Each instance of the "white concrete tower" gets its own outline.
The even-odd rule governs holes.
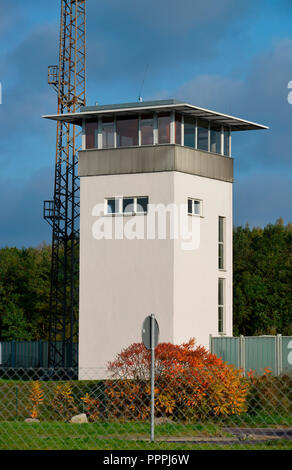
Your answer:
[[[124,348],[135,342],[140,342],[142,322],[147,315],[154,313],[160,326],[160,341],[179,344],[195,337],[198,344],[208,348],[210,335],[232,335],[232,205],[233,159],[231,155],[231,132],[267,128],[261,125],[173,100],[90,107],[83,108],[78,114],[46,117],[60,119],[83,126],[83,150],[79,153],[80,199],[80,298],[79,325],[79,369],[103,368]],[[168,210],[166,230],[163,230],[164,210]]]

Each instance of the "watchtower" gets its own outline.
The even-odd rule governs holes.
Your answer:
[[[80,196],[80,298],[79,321],[79,369],[104,367],[124,348],[135,342],[140,342],[142,321],[148,315],[154,312],[160,326],[160,341],[179,344],[195,337],[198,344],[208,347],[209,335],[232,335],[232,205],[233,161],[231,147],[232,132],[267,128],[261,125],[175,100],[167,100],[87,107],[81,108],[79,113],[47,117],[82,126],[83,132],[83,144],[79,156]]]

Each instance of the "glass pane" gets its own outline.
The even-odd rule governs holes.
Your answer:
[[[210,136],[211,141],[210,146],[210,150],[211,152],[220,154],[221,152],[221,126],[216,126],[212,125],[211,127]]]
[[[221,243],[219,243],[218,248],[218,268],[220,269],[224,269],[224,245]]]
[[[163,144],[170,143],[170,114],[160,114],[158,117],[158,142],[159,144]]]
[[[192,213],[193,207],[193,201],[190,199],[188,199],[188,214],[192,214],[193,212]]]
[[[182,145],[181,144],[181,140],[182,135],[181,130],[182,125],[181,120],[181,115],[180,115],[176,113],[175,116],[175,140],[176,144]]]
[[[218,286],[218,304],[219,306],[223,306],[224,304],[224,288],[223,290],[224,283],[224,279],[219,279]]]
[[[128,146],[138,146],[138,117],[130,118],[121,117],[116,120],[117,138],[117,147]]]
[[[95,137],[96,133],[98,129],[98,123],[96,122],[86,122],[85,126],[86,142],[86,149],[89,149],[96,148]]]
[[[107,213],[118,213],[119,211],[119,200],[115,199],[108,199],[107,202]]]
[[[134,212],[134,198],[124,198],[123,201],[123,212],[126,213],[130,213]]]
[[[196,200],[194,202],[194,214],[196,215],[200,215],[201,213],[201,202]]]
[[[185,116],[184,121],[184,146],[186,146],[194,148],[195,146],[195,131],[196,121],[194,118]]]
[[[223,333],[224,332],[223,323],[223,307],[218,307],[218,331],[219,333]]]
[[[142,114],[140,123],[141,133],[141,145],[153,145],[153,116],[151,115],[147,115],[143,116]]]
[[[208,151],[208,123],[207,121],[199,120],[198,121],[198,149]]]
[[[110,122],[103,122],[102,125],[102,147],[105,148],[110,148],[114,147],[114,122],[112,121]]]
[[[230,156],[230,150],[229,139],[230,133],[229,129],[225,128],[224,129],[224,155],[226,156]]]
[[[219,242],[223,242],[224,240],[224,217],[219,217],[218,222],[218,236]]]
[[[147,212],[148,210],[148,206],[149,198],[147,197],[140,197],[142,198],[137,198],[137,212]]]

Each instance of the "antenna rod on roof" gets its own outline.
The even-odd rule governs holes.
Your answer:
[[[140,101],[138,102],[143,102],[143,100],[142,93],[146,77],[149,66],[149,64],[147,64],[145,70],[144,76],[141,87],[138,99]]]

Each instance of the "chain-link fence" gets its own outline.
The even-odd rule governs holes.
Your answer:
[[[156,370],[155,385],[155,442],[150,442],[150,382],[144,369],[138,371],[128,370],[128,374],[111,374],[107,371],[92,369],[79,371],[80,380],[74,380],[75,371],[68,369],[0,369],[0,450],[117,450],[156,449],[160,450],[213,449],[292,449],[291,389],[292,379],[291,375],[274,376],[268,371],[260,377],[249,373],[246,378],[235,368],[209,365],[196,369],[168,364],[167,368]]]

